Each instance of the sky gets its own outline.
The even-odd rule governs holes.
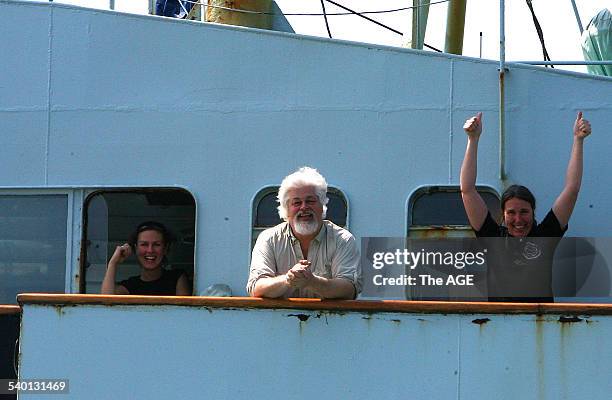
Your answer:
[[[583,60],[580,33],[571,0],[532,0],[533,7],[542,28],[547,49],[551,59],[568,61]],[[405,46],[410,40],[412,17],[411,10],[390,13],[374,14],[368,16],[405,34],[399,35],[355,15],[327,16],[333,38],[395,46]],[[464,35],[463,56],[481,57],[480,32],[482,32],[482,58],[499,60],[499,17],[500,9],[498,0],[467,0],[466,19]],[[534,61],[543,60],[542,50],[526,0],[506,0],[505,13],[506,61]],[[446,22],[447,2],[430,5],[425,43],[439,49],[444,49]],[[356,11],[370,11],[387,10],[412,6],[413,0],[336,0],[334,1]],[[328,37],[323,16],[287,16],[289,21],[296,33],[324,37]],[[284,13],[322,13],[321,0],[275,0]],[[612,0],[575,0],[582,24],[585,29],[591,18],[604,8],[612,8]],[[115,10],[143,14],[147,13],[148,0],[115,0]],[[53,0],[59,3],[74,4],[87,7],[109,9],[110,0]],[[345,11],[325,1],[326,12],[331,13]],[[559,66],[556,68],[586,72],[586,66]]]

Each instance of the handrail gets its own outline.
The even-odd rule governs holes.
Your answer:
[[[312,299],[270,299],[246,297],[206,297],[184,296],[154,296],[59,294],[20,294],[17,298],[20,305],[38,305],[63,306],[91,305],[112,306],[122,305],[129,306],[143,305],[164,306],[181,306],[228,309],[254,308],[259,309],[284,309],[341,312],[357,312],[374,313],[383,312],[406,313],[448,314],[525,314],[582,315],[612,315],[612,304],[535,303],[503,303],[469,302],[415,301],[391,300],[348,300],[344,301]]]
[[[21,307],[16,305],[0,305],[0,315],[4,315],[19,314],[21,311]]]
[[[516,61],[506,62],[509,63],[516,64],[516,63],[532,65],[612,65],[612,60],[604,60],[602,61]]]

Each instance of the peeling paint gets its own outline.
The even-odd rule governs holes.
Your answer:
[[[473,320],[472,319],[472,323],[480,325],[483,325],[491,321],[489,318],[478,318]]]
[[[545,372],[544,338],[544,328],[545,318],[541,315],[537,315],[535,318],[535,332],[536,362],[538,394],[538,399],[544,399],[546,391]]]

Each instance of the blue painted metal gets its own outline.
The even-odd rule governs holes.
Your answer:
[[[377,398],[446,399],[607,399],[612,389],[607,363],[612,355],[611,337],[612,321],[611,316],[507,315],[487,314],[463,315],[343,312],[270,309],[227,309],[178,306],[106,306],[90,305],[68,306],[24,304],[20,372],[22,378],[47,377],[71,379],[69,398],[102,399],[116,397],[141,399],[190,398],[234,399],[238,398],[301,399]],[[25,400],[43,396],[24,395]]]

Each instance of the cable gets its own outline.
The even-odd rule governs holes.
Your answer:
[[[356,15],[385,28],[399,35],[403,36],[403,33],[399,31],[370,18],[365,16],[365,14],[376,14],[389,13],[416,9],[428,5],[445,3],[451,0],[440,0],[431,2],[428,4],[422,4],[418,6],[405,7],[393,9],[357,12],[339,4],[331,0],[321,0],[321,2],[323,13],[275,13],[238,9],[229,7],[212,5],[190,0],[182,0],[193,5],[204,5],[210,8],[216,8],[231,11],[251,14],[275,16],[323,16],[325,20],[328,36],[332,38],[331,32],[329,27],[328,16],[335,16]],[[346,10],[349,12],[339,12],[331,13],[327,12],[324,5],[324,1],[327,1],[336,6]],[[443,53],[443,51],[424,43],[424,46],[437,52]]]
[[[544,40],[543,32],[534,11],[532,4],[532,0],[526,0],[527,6],[529,7],[536,30],[541,44],[544,58],[544,61],[551,61],[550,57],[547,51]],[[550,67],[554,69],[554,65],[551,64]]]
[[[350,12],[320,13],[275,13],[245,10],[222,6],[209,5],[200,1],[186,0],[182,0],[193,5],[203,5],[212,8],[217,8],[232,11],[251,14],[268,15],[273,16],[277,15],[282,16],[324,16],[322,15],[332,16],[353,15],[357,12]],[[379,14],[405,11],[422,7],[428,4],[423,4],[423,5],[384,10],[368,11],[358,12],[358,14]],[[429,5],[439,4],[448,2],[451,0],[438,0],[440,1],[430,2]]]
[[[324,19],[329,38],[332,38],[332,36],[329,25],[328,21],[325,7],[324,0],[320,0],[323,12]]]
[[[403,33],[390,27],[362,14],[348,8],[334,1],[330,0],[325,0],[334,5],[341,8],[346,10],[358,16],[376,24],[389,30],[393,32],[403,36]]]
[[[423,46],[433,50],[437,52],[438,52],[442,53],[443,51],[427,44],[425,43],[423,43]]]

